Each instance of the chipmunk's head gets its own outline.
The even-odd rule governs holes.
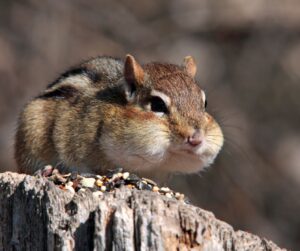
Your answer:
[[[196,172],[212,163],[223,145],[223,135],[219,125],[205,110],[207,103],[205,93],[195,81],[196,65],[193,57],[186,57],[182,66],[160,63],[152,63],[141,66],[131,55],[127,55],[124,66],[124,78],[121,83],[127,103],[123,112],[124,124],[120,125],[118,136],[114,135],[105,136],[106,145],[116,145],[115,157],[120,157],[120,165],[125,164],[128,169],[146,169],[151,170],[155,168],[168,172],[173,171],[187,173]],[[119,142],[113,142],[118,138]]]

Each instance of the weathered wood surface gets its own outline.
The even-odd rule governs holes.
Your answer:
[[[279,248],[272,242],[242,231],[234,231],[231,226],[215,218],[213,214],[194,206],[147,191],[141,191],[124,188],[100,195],[89,191],[81,192],[75,195],[67,191],[63,191],[44,178],[35,177],[6,172],[0,175],[0,250],[118,250],[200,250],[204,251],[235,250],[285,250]]]

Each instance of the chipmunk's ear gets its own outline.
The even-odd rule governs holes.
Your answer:
[[[124,68],[124,74],[125,78],[128,83],[132,83],[133,82],[138,85],[142,85],[144,81],[144,78],[145,74],[143,69],[135,59],[133,56],[128,54],[126,56]]]
[[[189,75],[193,78],[194,78],[196,74],[197,68],[195,60],[192,56],[187,56],[184,58],[183,65],[184,69],[188,74]]]
[[[143,85],[145,74],[144,70],[143,69],[135,59],[133,56],[128,54],[126,57],[124,67],[124,77],[126,81],[126,85],[124,86],[125,90],[125,94],[128,101],[130,101],[134,100],[135,92],[138,86],[139,86]]]

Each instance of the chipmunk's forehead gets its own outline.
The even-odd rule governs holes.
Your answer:
[[[152,64],[145,67],[146,72],[149,74],[152,84],[152,88],[156,90],[161,92],[170,97],[172,104],[176,106],[178,110],[184,114],[189,116],[193,112],[201,111],[204,101],[202,100],[203,96],[201,89],[194,79],[184,72],[183,68],[176,65],[166,64],[158,64]]]

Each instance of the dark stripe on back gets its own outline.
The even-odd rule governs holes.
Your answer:
[[[101,80],[101,78],[100,74],[92,70],[88,69],[85,67],[81,67],[77,68],[73,68],[64,73],[57,79],[53,82],[47,86],[47,88],[51,88],[52,87],[63,80],[69,77],[79,75],[83,75],[89,78],[93,83],[97,82]]]
[[[43,99],[52,98],[58,99],[65,98],[70,98],[76,96],[76,95],[78,92],[79,91],[75,88],[71,86],[63,86],[59,88],[49,92],[47,92],[38,96],[37,98],[45,98]]]

